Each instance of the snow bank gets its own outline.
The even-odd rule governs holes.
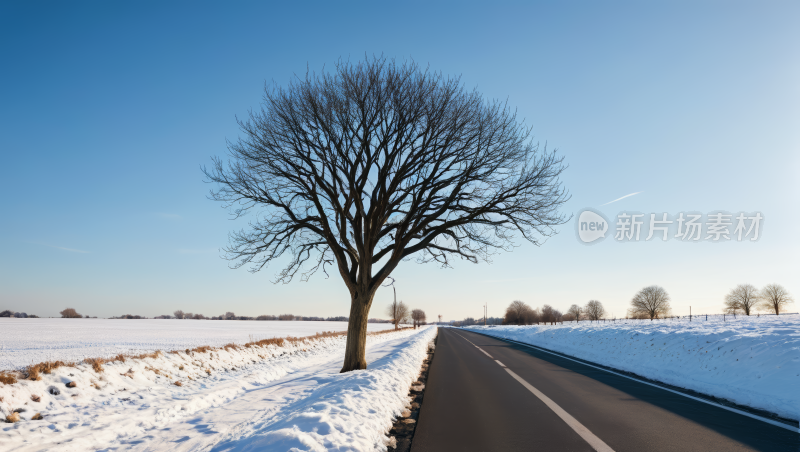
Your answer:
[[[0,414],[3,418],[18,410],[22,422],[0,425],[0,442],[3,451],[122,449],[161,450],[206,450],[225,437],[225,423],[237,416],[245,421],[254,418],[260,411],[265,424],[248,435],[227,435],[226,444],[239,443],[245,448],[271,444],[270,449],[285,450],[280,444],[297,444],[300,450],[318,450],[321,444],[336,450],[363,450],[366,443],[372,448],[385,449],[381,442],[393,419],[408,403],[405,396],[424,359],[425,347],[435,334],[435,328],[368,335],[369,370],[338,374],[346,340],[345,336],[327,337],[267,346],[234,347],[203,352],[160,353],[153,357],[104,364],[100,373],[87,364],[60,367],[36,381],[22,380],[12,385],[0,385]],[[270,411],[259,405],[269,401],[252,397],[273,382],[279,386],[265,398],[278,399],[277,393],[290,403],[285,407],[278,403]],[[293,387],[290,383],[302,374],[311,384],[303,388]],[[201,425],[195,421],[203,415],[209,421]],[[165,440],[153,446],[153,439],[163,436]],[[38,413],[44,416],[42,420],[31,420]],[[228,427],[235,432],[239,426],[234,423]],[[382,348],[392,353],[375,353]]]
[[[0,370],[13,370],[46,361],[81,361],[85,358],[109,358],[121,353],[133,353],[137,354],[159,350],[179,350],[201,346],[221,346],[230,343],[242,344],[257,339],[292,336],[303,337],[326,331],[346,331],[348,322],[303,321],[229,321],[150,319],[131,320],[95,319],[30,319],[0,318]],[[368,324],[368,331],[376,331],[393,328],[392,324]]]
[[[566,323],[553,326],[525,326],[467,327],[477,331],[534,345],[680,387],[728,400],[743,405],[765,410],[797,421],[800,417],[800,315],[751,317],[731,322],[692,320],[678,320],[595,322]]]
[[[272,420],[260,427],[263,431],[247,438],[219,444],[214,450],[234,449],[238,451],[272,450],[279,451],[351,451],[386,450],[387,438],[386,433],[391,429],[393,420],[409,405],[408,390],[420,373],[422,361],[426,358],[429,345],[436,335],[436,327],[424,327],[420,333],[410,337],[403,347],[371,364],[369,369],[341,374],[319,375],[317,379],[319,386],[309,395],[284,409]]]

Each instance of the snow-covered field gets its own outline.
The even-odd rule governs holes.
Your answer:
[[[678,320],[595,322],[566,323],[553,326],[524,326],[468,327],[488,334],[527,343],[614,368],[634,373],[644,377],[732,401],[736,403],[768,411],[793,420],[800,420],[800,315],[751,317],[731,322],[692,320]]]
[[[262,321],[159,320],[63,319],[30,319],[0,318],[0,370],[11,370],[46,361],[80,361],[86,358],[109,358],[121,353],[143,353],[157,350],[168,351],[205,346],[220,346],[230,343],[242,344],[257,339],[292,336],[303,337],[326,331],[347,331],[347,322]],[[368,324],[368,331],[375,331],[392,328],[392,324]]]
[[[87,450],[224,450],[311,451],[334,450],[385,450],[392,422],[409,404],[408,389],[418,375],[428,347],[437,332],[435,326],[368,336],[367,370],[338,374],[344,354],[345,336],[330,337],[276,346],[222,349],[201,353],[165,353],[155,358],[108,363],[99,374],[86,364],[59,368],[37,381],[21,381],[11,385],[0,384],[0,413],[3,417],[20,408],[22,421],[12,424],[0,424],[0,443],[2,451]],[[30,420],[37,413],[43,414],[43,420]],[[75,388],[66,387],[67,382],[76,382]]]

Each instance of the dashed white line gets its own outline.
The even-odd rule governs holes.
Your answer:
[[[515,379],[544,403],[595,450],[598,452],[615,452],[610,447],[552,400],[511,370],[498,360],[493,360],[503,368]],[[458,333],[455,333],[474,346],[493,359],[489,354],[466,338]]]

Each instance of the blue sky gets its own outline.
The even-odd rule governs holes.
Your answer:
[[[590,206],[613,218],[618,212],[759,211],[765,216],[761,240],[751,243],[617,243],[609,239],[590,247],[578,243],[571,223],[539,248],[526,243],[486,264],[457,263],[452,270],[406,262],[395,273],[399,297],[433,316],[455,319],[479,315],[485,301],[495,316],[513,299],[563,308],[597,298],[619,317],[638,288],[657,283],[671,293],[675,314],[719,311],[726,292],[738,283],[765,284],[778,281],[800,297],[798,242],[800,181],[800,6],[795,2],[552,2],[256,3],[217,4],[193,2],[81,3],[3,2],[0,6],[0,47],[4,59],[0,79],[0,152],[4,193],[0,229],[0,308],[52,316],[68,305],[85,314],[103,317],[128,313],[151,316],[182,309],[214,316],[229,310],[241,314],[348,315],[348,295],[337,275],[284,285],[271,284],[277,265],[257,274],[229,269],[218,250],[227,243],[227,232],[245,224],[231,221],[221,206],[209,200],[200,169],[238,136],[235,118],[258,106],[265,82],[284,84],[294,75],[331,66],[338,58],[358,59],[374,54],[413,60],[449,75],[460,75],[468,88],[476,87],[488,98],[506,99],[533,128],[536,139],[561,152],[569,166],[562,180],[573,196],[563,209],[571,214]],[[392,292],[383,288],[376,297],[372,315],[380,318]],[[601,205],[633,192],[642,192],[606,206]]]

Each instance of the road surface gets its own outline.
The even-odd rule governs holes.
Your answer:
[[[416,430],[411,447],[412,452],[443,451],[531,451],[682,451],[725,452],[750,450],[771,451],[800,451],[800,437],[798,433],[569,360],[526,347],[458,329],[439,328],[439,335]]]

